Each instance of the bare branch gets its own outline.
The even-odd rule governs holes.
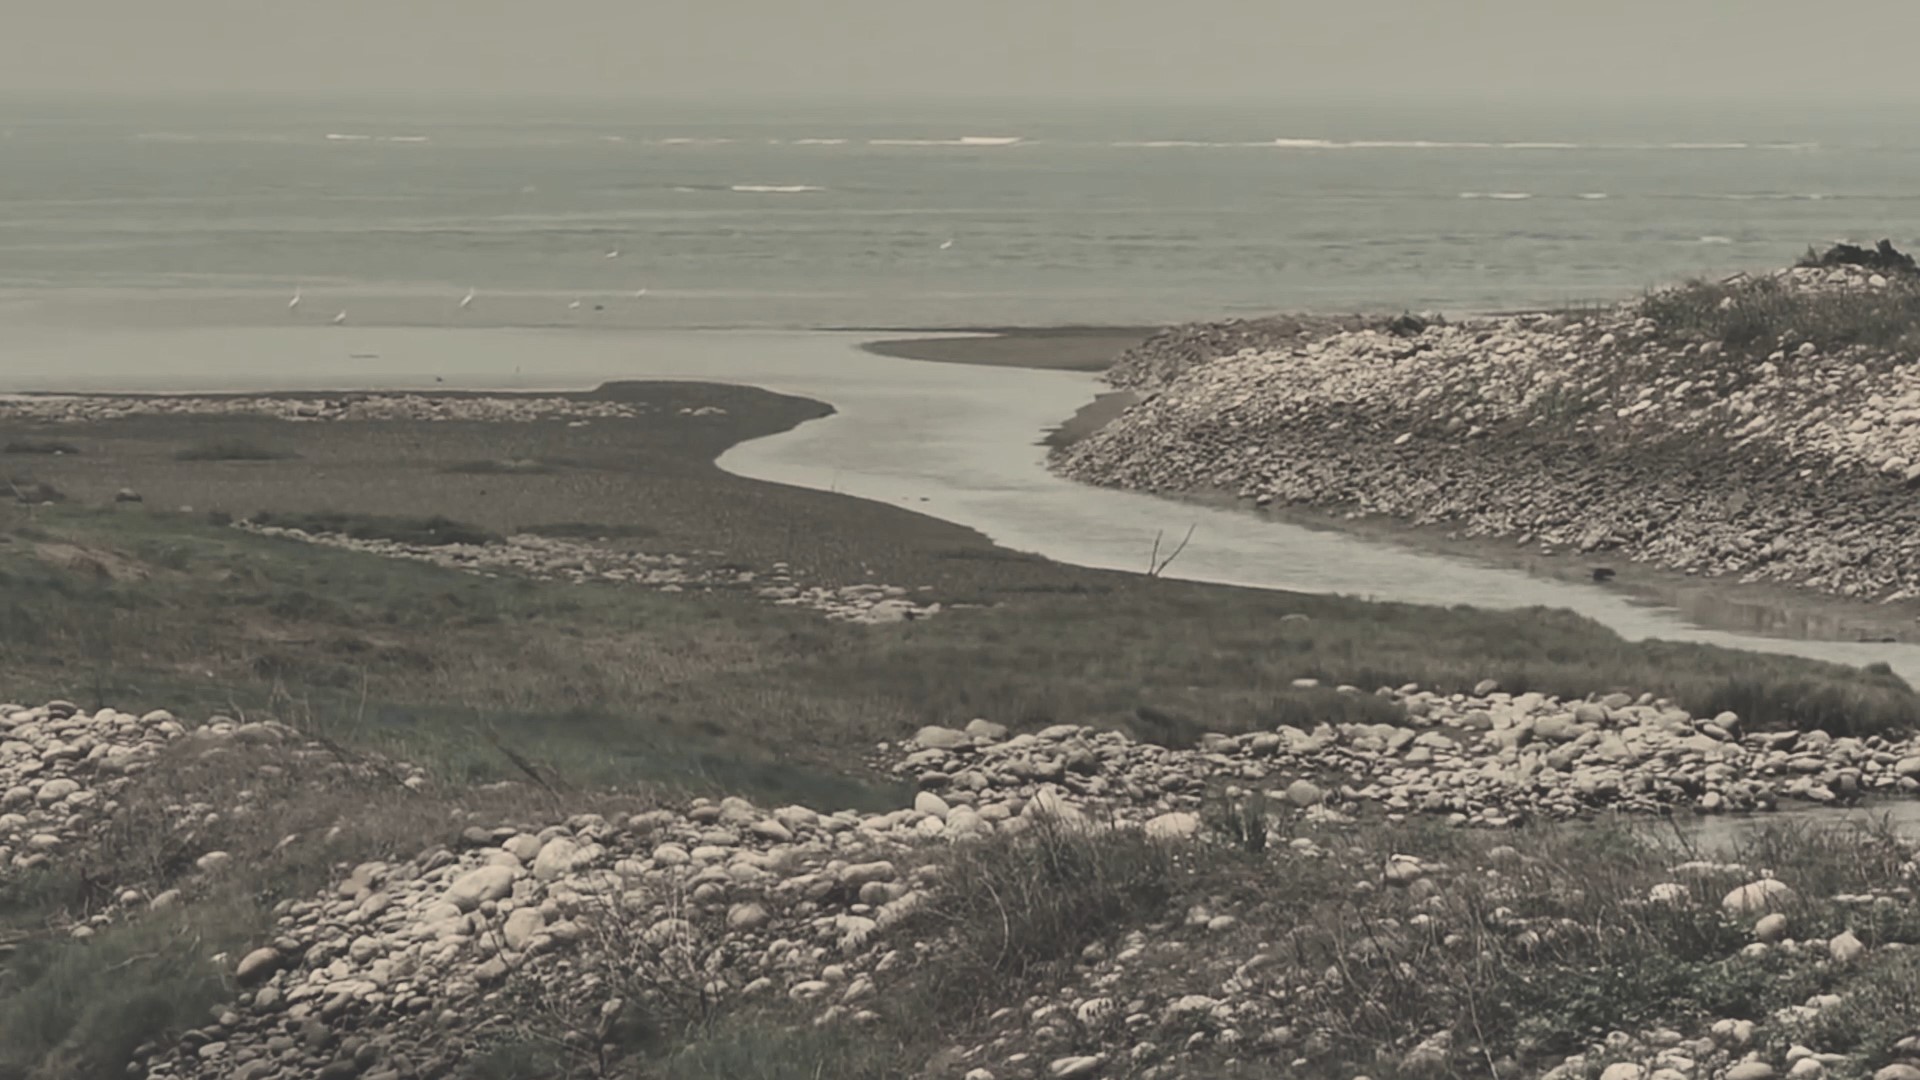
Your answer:
[[[1164,560],[1158,559],[1159,537],[1157,533],[1153,554],[1150,563],[1149,577],[1160,577],[1168,566],[1184,551],[1197,528],[1197,521],[1190,526],[1182,540]]]

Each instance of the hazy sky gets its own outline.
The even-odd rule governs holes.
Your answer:
[[[844,94],[1155,96],[1491,93],[1876,98],[1915,96],[1911,65],[1920,7],[1911,0],[1005,0],[0,0],[0,90],[190,91],[236,89],[288,91],[475,91],[649,95],[732,91]]]

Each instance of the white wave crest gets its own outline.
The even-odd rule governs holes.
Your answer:
[[[347,133],[326,133],[325,138],[329,141],[348,141],[355,142],[372,140],[373,136],[367,134]]]
[[[1733,238],[1719,235],[1706,235],[1698,238],[1697,242],[1702,244],[1715,245],[1722,245],[1735,243]]]
[[[1462,199],[1484,199],[1506,201],[1519,201],[1533,198],[1532,193],[1518,192],[1462,192],[1457,196]]]
[[[834,145],[834,146],[847,144],[849,140],[844,138],[802,138],[793,140],[792,145],[814,145],[821,146]]]
[[[735,184],[730,187],[730,191],[745,193],[799,193],[823,191],[825,188],[809,185]]]
[[[958,138],[944,139],[918,138],[879,138],[867,140],[869,146],[944,146],[997,147],[1017,145],[1024,140],[1019,136],[963,136]]]
[[[1585,200],[1604,200],[1610,197],[1608,193],[1602,192],[1587,192],[1578,194],[1577,198]]]

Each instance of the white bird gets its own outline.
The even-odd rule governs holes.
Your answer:
[[[581,300],[576,299],[568,304],[569,310],[578,310],[582,305]]]
[[[604,257],[610,259],[616,258],[620,257],[621,253],[620,249],[612,249],[607,252]]]
[[[345,323],[347,319],[347,312],[342,310],[332,318],[331,323],[334,325],[341,325]]]
[[[940,250],[948,250],[953,246],[955,241],[951,238],[949,238],[939,245]]]
[[[470,308],[475,299],[476,293],[474,289],[470,288],[468,292],[459,303],[459,307],[463,310]]]
[[[296,291],[289,301],[287,305],[288,310],[294,310],[298,308],[302,300],[302,296],[300,288],[296,286]]]

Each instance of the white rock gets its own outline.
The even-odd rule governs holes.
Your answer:
[[[462,911],[470,911],[486,900],[497,900],[509,894],[516,876],[513,870],[505,866],[491,865],[477,868],[456,878],[444,895],[444,900]]]
[[[1795,900],[1797,895],[1792,888],[1778,879],[1767,878],[1755,881],[1735,889],[1728,893],[1722,902],[1723,910],[1734,916],[1762,913],[1779,910]]]

